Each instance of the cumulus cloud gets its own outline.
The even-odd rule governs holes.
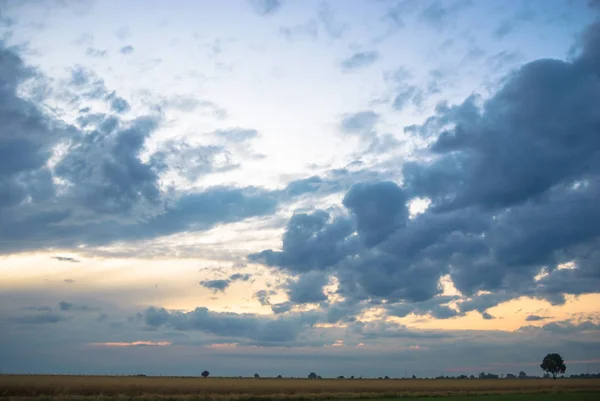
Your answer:
[[[107,244],[120,240],[141,240],[183,231],[206,230],[216,224],[237,221],[253,216],[272,214],[282,199],[280,193],[256,188],[214,187],[199,191],[165,195],[159,186],[160,174],[168,168],[184,168],[195,175],[234,168],[226,157],[223,164],[217,158],[228,153],[222,148],[193,148],[185,144],[169,145],[142,160],[146,141],[162,123],[162,115],[147,115],[125,121],[118,116],[92,112],[89,107],[81,108],[77,122],[81,128],[70,125],[47,113],[37,104],[20,96],[17,91],[20,84],[31,79],[44,80],[43,76],[33,69],[26,66],[14,51],[2,47],[0,61],[1,100],[0,109],[3,114],[3,124],[0,130],[0,207],[4,222],[0,228],[0,252],[4,253],[27,249]],[[107,88],[103,80],[92,71],[81,66],[72,68],[67,86],[75,91],[77,98],[108,101],[119,115],[128,109],[126,101]],[[48,163],[58,145],[63,148],[61,157],[56,159],[52,171],[48,167]],[[244,138],[255,135],[246,130]]]
[[[249,255],[251,259],[298,274],[320,271],[336,276],[339,282],[338,292],[348,300],[386,300],[390,313],[405,315],[410,312],[451,318],[475,309],[486,319],[493,319],[486,309],[511,299],[526,296],[546,300],[553,304],[565,303],[564,294],[595,293],[600,285],[598,270],[600,234],[600,215],[595,204],[600,195],[600,144],[596,134],[600,121],[595,105],[600,103],[600,57],[597,44],[600,40],[600,24],[596,23],[584,34],[580,53],[573,61],[539,60],[529,63],[510,75],[496,94],[484,102],[473,95],[456,107],[441,103],[424,125],[409,127],[409,131],[430,141],[428,158],[404,164],[404,182],[402,187],[392,182],[363,183],[352,186],[342,201],[349,215],[332,219],[327,212],[297,213],[290,220],[284,234],[281,250],[267,250]],[[447,274],[462,295],[454,309],[435,301],[443,291],[439,281]],[[415,197],[431,199],[430,207],[422,214],[409,218],[407,204]],[[370,129],[374,118],[349,120],[348,129]],[[299,192],[323,184],[317,177],[295,184]]]
[[[323,291],[323,287],[328,284],[328,276],[320,272],[309,272],[309,273],[301,275],[297,280],[289,280],[287,284],[288,291],[288,295],[290,302],[297,304],[312,303],[326,301],[327,297]]]

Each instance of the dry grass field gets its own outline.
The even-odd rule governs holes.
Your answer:
[[[485,394],[580,393],[588,393],[600,392],[600,380],[585,379],[545,380],[370,380],[363,379],[351,380],[324,379],[320,380],[294,379],[177,378],[172,377],[64,376],[8,375],[0,375],[0,398],[15,400],[33,397],[44,399],[68,399],[73,400],[121,398],[126,399],[184,399],[237,400],[316,399],[335,399],[371,398],[386,399],[404,397],[481,395]]]

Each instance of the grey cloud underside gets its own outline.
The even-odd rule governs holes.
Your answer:
[[[583,38],[580,54],[571,61],[539,60],[527,64],[507,77],[504,86],[483,105],[474,95],[455,107],[439,103],[436,113],[422,125],[409,127],[406,131],[430,140],[427,158],[404,165],[402,187],[392,182],[367,182],[353,186],[344,197],[345,214],[322,211],[295,214],[288,222],[280,250],[267,250],[249,255],[250,259],[301,276],[321,272],[336,277],[339,282],[338,292],[349,302],[385,301],[388,313],[403,316],[411,312],[447,319],[477,310],[486,320],[494,317],[486,310],[505,301],[523,296],[544,299],[555,305],[565,303],[565,294],[597,293],[600,286],[600,210],[597,206],[600,188],[600,22],[588,28]],[[377,121],[371,113],[348,118],[341,125],[348,132],[367,130]],[[407,202],[416,197],[430,198],[431,204],[425,213],[409,218]],[[448,275],[462,295],[458,300],[441,297],[440,278]],[[297,192],[310,191],[323,185],[320,176],[292,183]],[[312,296],[319,298],[317,282]]]
[[[44,81],[44,77],[25,65],[15,51],[2,47],[0,51],[0,120],[0,214],[3,222],[0,228],[0,253],[8,253],[31,249],[109,244],[116,241],[141,240],[182,232],[206,230],[218,224],[239,221],[250,217],[274,214],[280,203],[292,200],[294,191],[280,190],[271,191],[249,187],[213,187],[197,192],[176,193],[159,187],[160,174],[168,170],[178,171],[192,181],[203,175],[231,170],[239,165],[232,160],[226,145],[193,146],[185,142],[167,142],[148,158],[142,159],[146,140],[162,124],[162,115],[158,114],[139,117],[133,120],[125,118],[130,106],[126,101],[107,88],[103,80],[91,71],[79,66],[72,68],[70,81],[65,86],[70,102],[78,105],[87,100],[106,102],[113,114],[98,113],[87,106],[81,106],[75,125],[68,125],[33,102],[17,95],[18,87],[27,80]],[[237,128],[218,131],[214,134],[226,143],[246,143],[259,135],[256,131]],[[50,169],[49,161],[58,145],[62,148],[62,155]]]
[[[250,274],[235,273],[226,279],[222,279],[204,280],[199,283],[202,287],[215,291],[219,291],[224,292],[232,283],[236,281],[240,281],[245,282],[251,279],[252,275]]]

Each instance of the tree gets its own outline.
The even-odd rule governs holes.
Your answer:
[[[412,379],[416,379],[416,377],[413,373],[412,378]]]
[[[313,372],[312,372],[308,375],[308,379],[317,379],[317,374]]]
[[[259,378],[260,378],[259,374],[255,373],[254,376],[254,378],[258,379]]]
[[[523,371],[520,372],[518,377],[522,379],[527,377],[527,374]]]
[[[556,379],[557,374],[564,374],[566,370],[566,366],[563,359],[558,353],[552,353],[545,356],[540,367],[545,371],[552,375],[553,379]]]
[[[209,375],[210,374],[209,371],[205,371],[207,370],[203,371],[201,374],[203,378],[204,376],[205,380]]]

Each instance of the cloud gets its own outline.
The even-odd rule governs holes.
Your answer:
[[[329,298],[323,293],[323,287],[328,284],[328,276],[320,272],[310,272],[300,276],[297,280],[289,280],[287,283],[289,301],[296,304],[313,303],[325,301]]]
[[[200,285],[208,289],[215,291],[220,291],[222,292],[230,286],[233,282],[238,281],[247,281],[251,279],[252,275],[248,274],[235,273],[227,279],[204,280],[200,282]]]
[[[483,312],[482,315],[483,319],[488,320],[492,320],[496,318],[487,312]]]
[[[264,16],[273,14],[280,8],[282,4],[282,0],[248,0],[250,3],[254,11],[258,14]]]
[[[447,296],[443,295],[434,297],[426,301],[414,303],[386,304],[386,308],[390,316],[405,317],[412,313],[416,315],[428,315],[436,319],[446,319],[464,315],[457,310],[445,305],[443,305],[461,298],[458,296]]]
[[[335,14],[329,2],[321,2],[319,6],[318,13],[318,18],[323,27],[325,32],[330,38],[334,39],[338,39],[342,37],[348,28],[348,24],[344,23],[340,23],[336,22]]]
[[[202,307],[198,307],[189,312],[170,312],[162,308],[150,307],[143,314],[145,323],[149,326],[157,328],[161,326],[166,326],[178,331],[200,331],[226,338],[237,338],[245,341],[249,344],[257,344],[268,346],[290,344],[296,340],[301,333],[317,321],[313,314],[300,314],[285,318],[274,318],[249,314],[239,314],[228,312],[214,312]]]
[[[340,124],[340,130],[344,133],[350,135],[354,135],[360,138],[365,145],[366,149],[363,154],[372,153],[379,154],[384,153],[396,147],[401,143],[391,134],[378,135],[375,129],[380,117],[379,114],[372,111],[362,111],[360,112],[345,114],[342,118]]]
[[[106,56],[107,52],[107,50],[102,50],[91,47],[88,47],[86,50],[86,55],[91,57],[100,58]]]
[[[128,102],[124,99],[121,97],[117,96],[115,92],[114,91],[107,95],[105,99],[108,101],[112,110],[113,111],[117,113],[124,113],[130,110],[130,106]]]
[[[86,312],[91,311],[96,311],[100,309],[92,307],[91,307],[87,305],[82,305],[70,303],[65,301],[61,301],[60,303],[59,301],[59,309],[62,311],[82,311]]]
[[[432,27],[439,30],[445,29],[453,24],[458,13],[462,12],[465,9],[472,5],[471,0],[457,0],[453,2],[437,0],[434,0],[426,5],[421,11],[419,15],[420,19]]]
[[[359,135],[369,133],[373,131],[375,126],[379,120],[379,115],[372,111],[362,111],[351,114],[348,114],[343,117],[340,123],[340,129],[344,132],[350,134],[357,134]]]
[[[62,262],[79,263],[80,263],[80,260],[70,257],[57,256],[53,258],[55,259]]]
[[[404,164],[404,183],[402,188],[391,182],[355,184],[342,200],[350,216],[332,220],[327,212],[298,213],[291,218],[284,234],[281,251],[267,250],[249,255],[251,259],[298,274],[324,270],[338,278],[340,295],[351,300],[385,300],[392,304],[400,302],[402,314],[412,311],[450,317],[477,309],[485,319],[493,318],[486,310],[505,301],[525,296],[560,304],[565,302],[564,294],[596,293],[600,280],[596,267],[599,261],[600,215],[595,204],[600,194],[600,143],[595,133],[600,120],[592,105],[600,102],[598,81],[600,24],[594,24],[586,31],[580,53],[573,61],[539,60],[527,64],[506,79],[503,87],[483,104],[473,95],[457,107],[439,103],[436,114],[423,125],[407,129],[430,142],[428,158]],[[464,298],[457,301],[458,310],[436,307],[424,308],[421,303],[435,299],[441,294],[440,279],[447,273]],[[407,205],[413,197],[429,198],[432,203],[424,213],[409,219]],[[293,183],[299,192],[323,185],[319,178]],[[374,119],[367,118],[348,125],[349,131],[371,128]],[[543,270],[545,275],[535,278]]]
[[[195,146],[183,141],[168,141],[161,146],[160,150],[153,154],[152,159],[152,164],[160,170],[165,171],[170,170],[176,172],[188,180],[193,182],[205,175],[230,171],[239,168],[240,164],[235,161],[233,156],[229,150],[225,147],[216,145],[202,146],[201,145]]]
[[[407,197],[403,190],[394,183],[390,182],[378,182],[376,183],[361,183],[353,185],[350,190],[343,199],[343,204],[356,218],[357,231],[367,247],[372,247],[387,238],[391,233],[404,226],[408,218]]]
[[[130,45],[128,45],[120,48],[119,52],[124,55],[128,55],[133,53],[134,49],[134,47]]]
[[[253,296],[255,298],[259,301],[260,304],[264,306],[271,305],[270,300],[270,296],[278,294],[277,293],[277,292],[273,290],[260,290],[256,292],[255,292]]]
[[[300,213],[294,215],[288,222],[283,238],[282,251],[266,250],[249,256],[250,260],[264,263],[270,266],[277,266],[296,273],[307,272],[313,270],[323,270],[334,265],[344,258],[356,244],[355,239],[347,238],[354,230],[352,223],[345,217],[332,218],[329,213],[322,211],[316,211],[310,214]]]
[[[541,321],[549,319],[549,317],[544,316],[532,315],[528,315],[525,320],[528,321]]]
[[[219,291],[223,292],[230,284],[231,283],[229,280],[223,279],[219,279],[215,280],[205,280],[200,282],[199,284],[204,287],[215,291]]]
[[[160,174],[167,169],[180,167],[197,174],[234,168],[223,148],[192,148],[185,144],[167,144],[143,161],[141,155],[146,151],[145,142],[157,129],[162,121],[161,115],[143,116],[125,121],[118,117],[92,112],[89,107],[81,108],[77,122],[82,129],[67,124],[44,111],[36,104],[17,95],[19,84],[28,79],[45,80],[38,72],[24,65],[20,57],[10,50],[2,48],[0,62],[1,99],[0,110],[3,114],[3,124],[0,130],[0,207],[3,213],[3,223],[0,229],[0,252],[5,253],[28,249],[107,244],[121,240],[141,240],[183,231],[205,230],[217,224],[273,213],[281,199],[280,194],[253,188],[215,187],[196,192],[170,193],[168,197],[159,186]],[[124,112],[128,105],[114,92],[109,92],[103,80],[91,71],[80,66],[72,68],[68,87],[76,92],[76,99],[107,100],[119,112]],[[63,149],[52,170],[47,167],[55,148],[60,145]]]
[[[228,142],[237,143],[245,142],[257,138],[259,135],[257,130],[251,129],[231,128],[233,129],[219,130],[215,131],[214,135]]]
[[[291,302],[284,302],[280,303],[274,304],[271,305],[271,309],[275,314],[279,314],[288,312],[293,308],[294,304]]]
[[[409,102],[418,107],[422,104],[422,91],[415,86],[409,86],[400,91],[393,99],[392,106],[395,111],[401,111],[406,107]]]
[[[358,52],[353,54],[341,62],[341,66],[343,70],[347,71],[351,71],[364,68],[372,64],[379,59],[379,53],[376,51],[364,51],[362,52]]]
[[[46,312],[52,312],[52,308],[48,306],[28,306],[21,309],[31,311]]]
[[[49,312],[34,314],[30,314],[19,316],[14,316],[9,319],[10,322],[20,324],[32,325],[53,324],[67,320],[64,316],[48,311]]]

